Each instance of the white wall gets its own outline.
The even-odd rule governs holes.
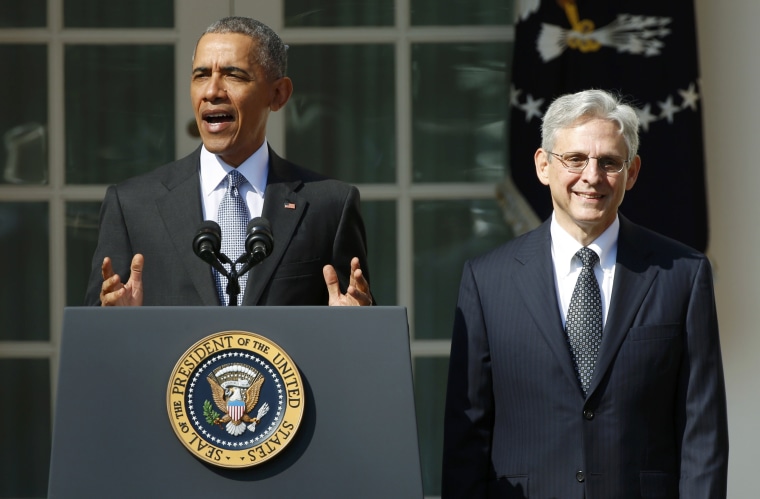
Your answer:
[[[723,356],[727,383],[730,439],[729,498],[736,499],[759,497],[757,465],[760,461],[760,401],[757,387],[760,380],[760,337],[757,318],[753,314],[760,312],[760,232],[756,229],[760,208],[760,132],[756,124],[760,118],[760,100],[757,93],[760,88],[760,0],[695,0],[701,67],[710,230],[709,254],[714,264],[716,276],[716,295],[721,331]],[[688,144],[674,144],[674,147],[688,147]]]

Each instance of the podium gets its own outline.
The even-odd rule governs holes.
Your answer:
[[[77,307],[65,309],[55,413],[48,494],[50,498],[218,497],[349,498],[419,498],[423,497],[406,310],[401,307],[196,307],[85,308]],[[167,389],[175,364],[192,345],[210,335],[225,331],[247,331],[267,338],[286,351],[300,371],[304,392],[304,408],[300,426],[289,444],[276,457],[257,465],[238,469],[222,468],[202,461],[185,448],[174,431],[167,410]]]

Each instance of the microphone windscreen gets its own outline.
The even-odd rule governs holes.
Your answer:
[[[256,261],[259,261],[270,254],[273,247],[273,238],[269,221],[265,218],[261,217],[256,217],[249,222],[247,229],[247,234],[245,244],[247,253],[252,254],[257,253]],[[259,253],[263,251],[263,256]]]
[[[196,255],[200,256],[203,243],[210,244],[211,248],[214,253],[218,253],[221,248],[221,229],[219,225],[212,220],[206,220],[201,223],[193,240],[193,249]]]

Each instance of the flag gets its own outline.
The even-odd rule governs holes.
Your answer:
[[[635,108],[641,122],[639,153],[643,161],[637,184],[626,194],[619,211],[632,220],[702,251],[706,251],[708,236],[701,107],[695,21],[693,0],[517,0],[510,105],[510,167],[512,180],[541,219],[548,218],[552,211],[551,199],[547,189],[536,178],[533,156],[540,143],[540,121],[550,102],[561,95],[591,88],[607,90],[620,95]]]
[[[245,411],[245,403],[241,400],[231,400],[227,402],[228,414],[233,422],[239,422],[242,418]]]

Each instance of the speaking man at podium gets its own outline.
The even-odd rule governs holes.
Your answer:
[[[190,95],[203,145],[186,157],[109,188],[101,207],[99,237],[85,299],[87,305],[115,306],[160,305],[209,306],[232,303],[246,305],[370,305],[372,301],[368,282],[366,236],[359,205],[359,192],[355,187],[314,173],[279,157],[266,142],[266,126],[269,113],[283,108],[294,90],[287,75],[287,47],[269,27],[251,18],[228,17],[211,24],[199,39],[193,57]],[[230,293],[226,276],[235,271],[236,258],[248,263],[249,242],[262,234],[267,238],[259,264],[250,259],[251,270],[234,276],[241,301]],[[212,242],[199,249],[207,236]]]

